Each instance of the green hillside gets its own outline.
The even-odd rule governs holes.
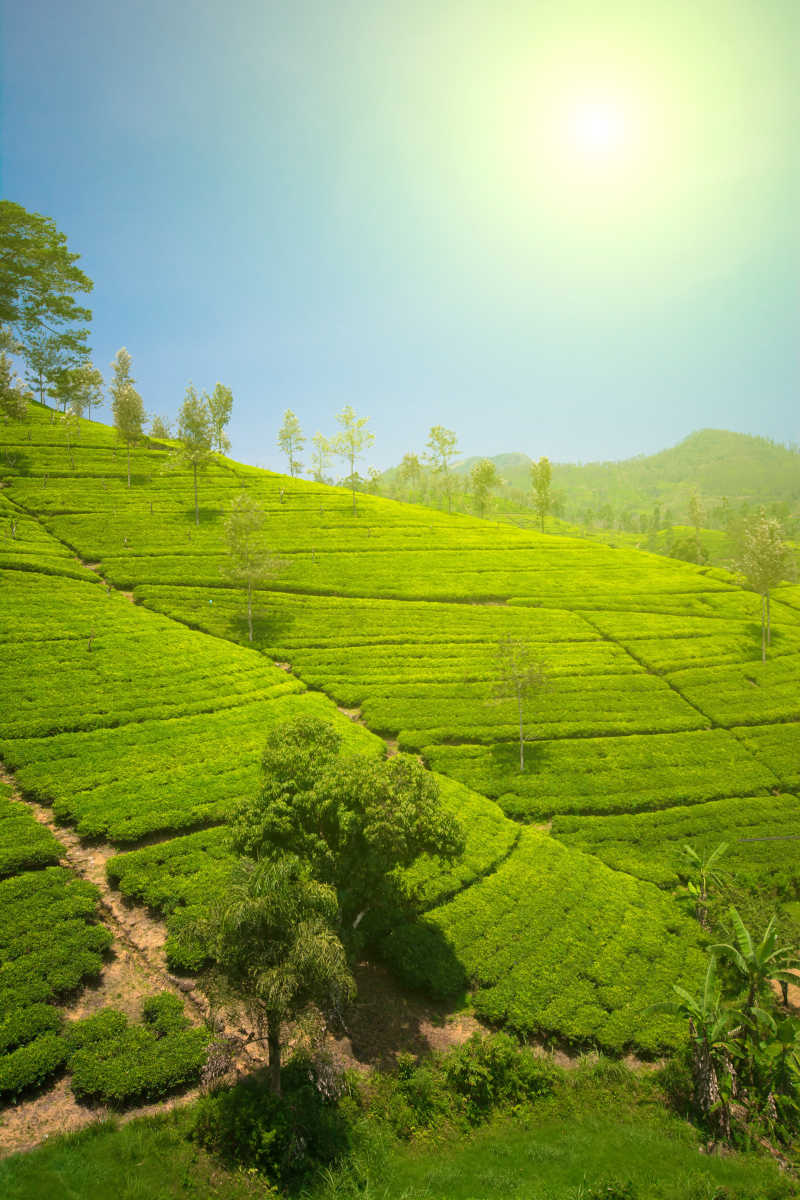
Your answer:
[[[552,463],[552,487],[559,497],[562,515],[569,521],[626,528],[626,522],[634,522],[638,533],[640,514],[649,517],[658,505],[661,520],[670,525],[689,523],[689,500],[693,489],[699,494],[705,522],[722,529],[726,520],[735,518],[742,510],[756,510],[760,505],[777,506],[786,519],[800,517],[800,458],[797,448],[790,448],[762,437],[722,430],[706,429],[694,432],[674,446],[652,455],[640,455],[619,461],[579,463]],[[521,504],[530,493],[530,459],[525,453],[515,452],[492,457],[504,486],[497,491],[500,508]],[[463,488],[477,456],[463,459],[454,469]],[[382,477],[389,489],[400,485],[395,470]],[[469,502],[464,496],[461,507]]]
[[[786,832],[800,810],[800,588],[786,585],[773,596],[773,644],[767,664],[760,663],[759,601],[726,573],[639,552],[359,495],[355,517],[348,492],[218,459],[200,477],[200,524],[195,525],[191,476],[161,443],[135,449],[131,488],[126,487],[126,455],[110,428],[83,420],[77,445],[68,447],[50,410],[33,404],[29,422],[0,426],[0,694],[13,700],[0,709],[0,757],[22,796],[50,807],[58,823],[115,846],[107,876],[126,898],[167,918],[169,964],[178,972],[196,969],[198,948],[185,933],[190,916],[224,888],[231,863],[221,824],[237,802],[254,791],[265,733],[288,714],[315,713],[334,721],[353,750],[376,756],[398,746],[419,754],[439,778],[444,801],[465,825],[466,852],[454,865],[418,864],[428,903],[424,922],[398,927],[379,951],[403,980],[434,994],[457,995],[466,988],[476,1014],[489,1022],[578,1045],[653,1055],[681,1044],[681,1022],[643,1009],[667,996],[674,981],[695,988],[704,965],[702,932],[675,896],[680,846],[735,839],[735,862],[743,877],[773,894],[794,895],[800,879],[800,841],[759,842]],[[248,642],[244,593],[227,581],[224,523],[232,498],[244,488],[267,510],[270,545],[283,561],[282,571],[256,598],[255,642]],[[532,644],[547,662],[548,683],[530,712],[526,771],[518,771],[517,716],[513,702],[492,703],[497,641],[507,635]],[[44,843],[11,865],[23,880],[66,880]],[[32,1022],[22,1042],[49,1037]],[[85,940],[87,909],[73,936]],[[58,995],[41,989],[31,1005]],[[38,950],[23,947],[33,971]]]

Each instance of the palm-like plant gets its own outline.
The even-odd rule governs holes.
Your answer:
[[[714,1127],[719,1135],[727,1139],[730,1133],[730,1113],[728,1099],[731,1082],[729,1051],[734,1015],[723,1001],[721,986],[716,975],[716,961],[713,957],[709,960],[702,990],[698,995],[694,996],[679,985],[672,985],[677,1000],[663,1002],[650,1006],[645,1012],[661,1012],[685,1018],[688,1022],[692,1048],[692,1069],[695,1105],[704,1118]]]
[[[746,982],[747,996],[744,1007],[745,1015],[758,1023],[773,1023],[770,1013],[757,1003],[768,992],[770,981],[787,982],[797,982],[797,977],[793,972],[800,969],[800,958],[792,947],[778,945],[777,917],[772,916],[760,941],[756,943],[744,924],[736,908],[732,906],[729,911],[736,943],[722,943],[713,945],[709,948],[712,954],[723,956],[730,961]]]
[[[332,926],[338,917],[338,906],[333,889],[314,880],[296,857],[287,855],[277,860],[256,862],[246,859],[240,861],[225,903],[215,911],[208,929],[211,950],[218,972],[232,991],[244,1001],[259,1032],[266,1035],[271,1089],[280,1095],[281,1045],[281,1025],[304,1011],[310,1004],[341,1000],[353,996],[354,986],[343,948]]]
[[[684,873],[688,876],[687,887],[689,892],[695,899],[695,908],[697,919],[704,929],[709,929],[708,913],[709,886],[721,888],[729,873],[720,869],[719,863],[728,848],[728,843],[722,842],[711,852],[699,853],[689,844],[682,846],[682,856],[684,867]]]

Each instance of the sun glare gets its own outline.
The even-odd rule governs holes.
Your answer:
[[[588,157],[605,159],[619,155],[625,149],[630,133],[628,115],[619,102],[608,99],[583,99],[572,106],[567,119],[567,136],[577,152]]]

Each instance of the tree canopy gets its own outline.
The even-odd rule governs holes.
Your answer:
[[[131,487],[130,456],[131,447],[142,437],[145,414],[142,399],[134,386],[134,380],[131,374],[131,357],[126,348],[122,347],[117,353],[112,363],[112,379],[109,386],[109,390],[112,400],[112,410],[114,425],[121,439],[125,442],[127,449],[127,484]]]
[[[88,352],[86,342],[91,312],[76,301],[76,293],[89,293],[93,288],[92,282],[77,265],[80,256],[68,250],[66,236],[58,230],[52,219],[27,210],[14,202],[3,199],[0,203],[0,324],[10,327],[18,337],[23,355],[27,358],[29,340],[45,331],[55,339],[60,349],[73,363],[85,357]]]
[[[295,854],[308,864],[315,878],[335,888],[345,924],[353,931],[368,910],[374,915],[393,911],[398,902],[413,907],[415,898],[399,890],[395,870],[408,866],[423,852],[451,858],[462,850],[462,834],[456,821],[441,807],[435,778],[412,756],[399,754],[388,761],[345,752],[340,735],[331,725],[315,717],[297,717],[273,729],[268,736],[262,761],[263,782],[258,796],[241,804],[232,821],[233,845],[238,852],[256,858]]]

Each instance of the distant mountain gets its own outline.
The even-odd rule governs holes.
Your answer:
[[[792,512],[800,506],[800,452],[765,438],[722,430],[706,429],[694,432],[673,447],[649,456],[640,455],[625,460],[579,464],[553,463],[553,487],[562,494],[566,512],[575,515],[590,509],[596,514],[607,505],[616,513],[623,510],[650,511],[657,503],[663,511],[670,510],[674,520],[686,519],[690,492],[696,488],[706,511],[721,507],[725,498],[732,509],[759,504],[783,504]],[[499,455],[492,459],[505,483],[507,495],[514,489],[526,492],[530,489],[530,457],[519,452]],[[466,476],[477,456],[463,460],[456,470]]]

